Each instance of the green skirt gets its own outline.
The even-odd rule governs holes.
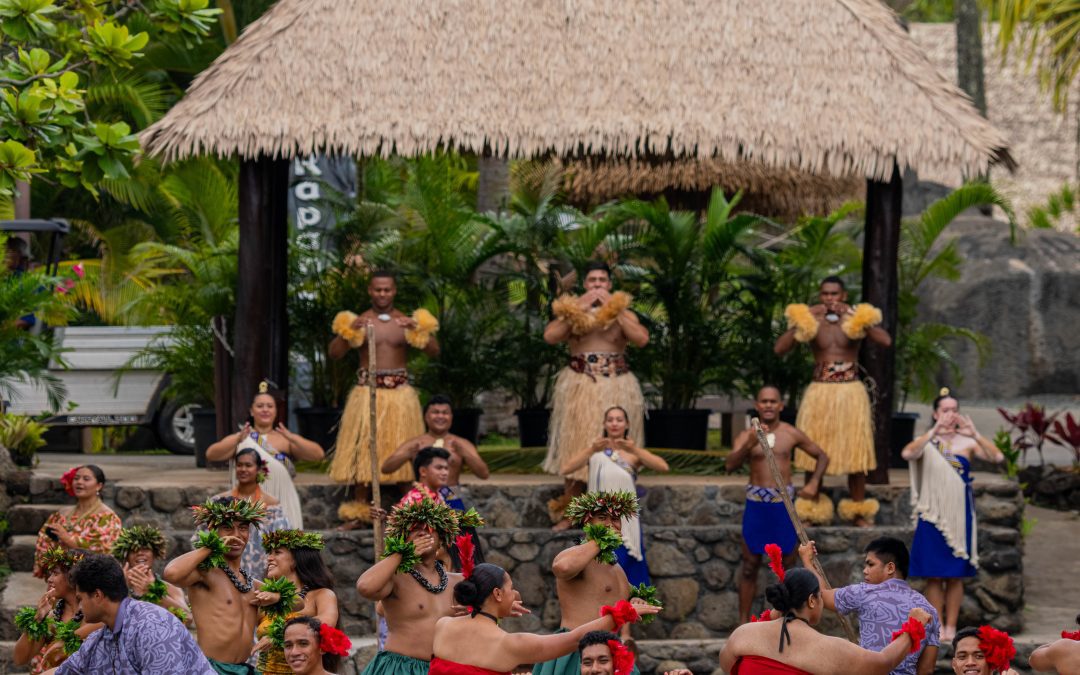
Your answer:
[[[220,675],[254,675],[255,671],[253,667],[247,663],[243,663],[237,664],[221,662],[208,657],[206,658],[214,671]]]
[[[414,658],[388,651],[380,651],[368,664],[363,671],[363,675],[427,675],[429,667],[429,661]]]

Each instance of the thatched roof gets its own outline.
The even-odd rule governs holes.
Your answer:
[[[443,146],[519,157],[543,155],[694,156],[731,161],[750,158],[778,167],[879,178],[890,175],[894,159],[903,167],[932,167],[971,174],[1007,157],[1006,139],[977,113],[959,90],[933,69],[899,25],[892,11],[876,0],[440,0],[280,0],[195,80],[185,98],[141,137],[148,152],[171,160],[196,154],[298,156],[321,150],[357,155],[418,154]]]

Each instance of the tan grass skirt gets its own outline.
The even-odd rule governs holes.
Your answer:
[[[857,380],[843,383],[812,382],[806,390],[799,407],[796,426],[825,451],[830,460],[826,475],[842,475],[867,472],[876,468],[872,420],[869,396],[862,382]],[[795,451],[794,464],[800,470],[813,471],[815,460],[800,449]]]
[[[353,388],[348,397],[341,420],[336,445],[329,472],[330,477],[337,482],[352,484],[371,482],[371,469],[369,451],[370,432],[369,427],[369,387],[358,385]],[[378,388],[376,403],[377,454],[380,465],[401,443],[424,432],[423,417],[417,393],[411,386],[405,385],[394,388]],[[412,482],[414,477],[411,463],[406,463],[390,474],[380,473],[380,481],[387,483]]]
[[[589,445],[603,433],[603,414],[612,406],[621,406],[627,411],[630,437],[641,447],[644,443],[644,421],[645,403],[638,380],[631,372],[611,377],[597,376],[595,381],[589,376],[566,367],[560,371],[555,384],[553,408],[549,430],[549,446],[542,468],[549,473],[559,475],[562,463]],[[566,477],[586,482],[588,475],[588,465]]]

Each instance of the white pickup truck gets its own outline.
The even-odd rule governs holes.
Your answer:
[[[167,384],[167,375],[155,370],[130,368],[117,380],[116,373],[153,339],[170,330],[167,326],[143,327],[81,327],[58,327],[53,330],[67,368],[56,360],[49,365],[50,372],[60,379],[67,389],[66,408],[46,420],[49,425],[75,427],[142,425],[155,431],[163,447],[176,454],[192,454],[194,450],[194,431],[191,412],[198,407],[164,400],[162,393]],[[38,385],[16,385],[17,394],[7,405],[10,412],[38,416],[49,412],[46,395]]]

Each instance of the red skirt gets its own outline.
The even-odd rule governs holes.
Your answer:
[[[730,675],[813,675],[808,672],[765,657],[753,656],[743,656],[738,659]]]
[[[430,664],[428,675],[510,675],[510,674],[478,667],[445,660],[437,657],[433,657]]]

